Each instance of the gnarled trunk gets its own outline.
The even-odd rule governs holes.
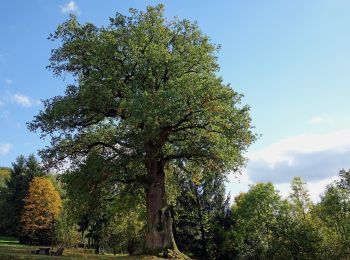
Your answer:
[[[165,189],[165,181],[164,164],[160,161],[156,159],[149,159],[146,164],[150,181],[150,182],[146,190],[147,223],[146,242],[146,246],[149,251],[153,253],[157,253],[168,249],[177,250],[172,231],[172,220],[170,211],[167,204]]]
[[[164,170],[165,164],[164,160],[160,159],[160,146],[152,144],[146,146],[146,150],[147,158],[145,164],[147,171],[149,182],[146,188],[146,200],[147,218],[146,241],[146,248],[148,253],[157,254],[162,253],[163,257],[166,257],[174,259],[191,259],[180,252],[177,247],[174,238],[172,228],[172,219],[170,209],[168,208],[166,195],[165,182],[165,172]]]

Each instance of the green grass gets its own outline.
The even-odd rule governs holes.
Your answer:
[[[93,253],[93,250],[87,250],[86,252],[82,249],[65,249],[62,257],[50,256],[35,255],[31,254],[31,251],[39,248],[39,246],[32,246],[20,244],[17,239],[12,237],[0,236],[0,260],[15,259],[68,259],[106,259],[129,260],[133,260],[144,259],[142,260],[161,259],[153,256],[139,256],[117,255],[115,256],[111,254],[97,255]],[[55,251],[58,248],[54,248]]]

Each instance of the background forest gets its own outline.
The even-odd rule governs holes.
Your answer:
[[[205,177],[188,178],[186,171],[179,171],[174,174],[170,171],[167,186],[170,197],[169,202],[174,218],[174,235],[180,250],[195,259],[348,259],[350,252],[349,240],[350,232],[350,171],[340,170],[339,181],[329,184],[317,204],[310,200],[306,183],[298,176],[291,181],[291,193],[285,200],[271,183],[259,183],[250,187],[249,191],[230,199],[225,193],[225,179]],[[137,254],[143,252],[145,231],[145,207],[142,190],[124,185],[113,185],[99,173],[104,166],[100,158],[92,158],[74,174],[69,172],[61,175],[46,174],[34,156],[25,157],[21,156],[13,164],[12,168],[1,168],[0,230],[2,234],[17,236],[23,242],[31,244],[57,244],[68,247],[94,248],[96,253],[122,253]],[[40,203],[36,202],[40,195]],[[28,214],[32,216],[29,221]]]

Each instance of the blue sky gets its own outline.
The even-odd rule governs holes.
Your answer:
[[[249,149],[247,156],[251,159],[238,182],[232,175],[227,188],[234,194],[241,190],[246,190],[249,184],[259,181],[273,181],[283,194],[287,194],[289,183],[293,175],[300,175],[309,182],[311,191],[315,200],[323,187],[333,179],[339,169],[350,167],[350,121],[348,116],[350,91],[350,1],[345,0],[289,1],[190,1],[186,0],[166,1],[86,1],[48,1],[42,0],[24,1],[2,1],[0,14],[0,166],[9,166],[19,154],[29,154],[35,152],[46,143],[37,134],[31,133],[26,129],[26,125],[41,108],[40,100],[48,98],[62,93],[67,82],[62,79],[54,78],[51,73],[45,69],[50,53],[56,44],[47,40],[48,35],[62,22],[68,18],[69,13],[76,13],[82,23],[88,21],[100,25],[108,24],[108,17],[113,16],[117,11],[126,14],[129,7],[143,9],[148,5],[154,5],[161,2],[165,4],[167,17],[176,16],[198,22],[204,33],[210,36],[212,42],[221,44],[222,48],[219,54],[220,74],[236,90],[245,95],[244,103],[251,105],[251,112],[256,131],[263,136]]]

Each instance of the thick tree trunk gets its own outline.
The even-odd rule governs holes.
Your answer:
[[[177,250],[172,231],[172,220],[170,211],[167,205],[165,189],[165,176],[163,163],[155,159],[147,161],[147,167],[148,173],[150,180],[150,182],[146,190],[147,224],[146,241],[146,246],[149,251],[153,253],[157,253],[168,249]]]
[[[165,164],[163,160],[159,158],[161,154],[159,145],[149,144],[146,147],[147,158],[145,164],[147,171],[149,182],[146,188],[147,227],[146,232],[146,250],[150,253],[158,255],[160,252],[164,258],[165,257],[175,259],[191,259],[180,252],[177,247],[174,238],[172,228],[172,219],[170,210],[167,204],[165,184],[165,172],[164,170]]]

